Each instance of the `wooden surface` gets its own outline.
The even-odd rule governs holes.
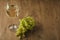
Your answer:
[[[16,37],[15,32],[10,31],[8,27],[10,24],[17,24],[18,26],[19,22],[18,19],[20,19],[26,16],[31,16],[35,18],[36,22],[36,27],[34,31],[30,33],[30,36],[29,34],[27,38],[29,39],[27,40],[60,40],[60,1],[58,0],[13,0],[13,3],[11,4],[17,4],[19,8],[20,12],[19,10],[19,16],[15,18],[11,18],[6,15],[6,8],[7,0],[0,0],[0,40],[20,40],[18,39],[20,38]],[[26,40],[25,38],[24,40]]]

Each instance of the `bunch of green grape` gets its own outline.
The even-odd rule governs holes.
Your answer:
[[[24,18],[20,20],[19,20],[20,22],[19,26],[16,31],[16,35],[18,36],[22,36],[20,35],[24,36],[24,33],[29,30],[32,30],[33,29],[35,25],[35,20],[31,17],[29,16]]]

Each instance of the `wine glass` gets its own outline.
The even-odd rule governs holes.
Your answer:
[[[8,17],[12,18],[12,22],[13,21],[15,20],[13,19],[18,17],[18,12],[19,10],[17,5],[13,4],[11,4],[7,3],[6,10],[7,13],[6,13]],[[16,31],[17,27],[17,25],[12,23],[12,24],[9,25],[8,28],[13,31]]]

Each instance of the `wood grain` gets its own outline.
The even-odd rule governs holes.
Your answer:
[[[11,18],[6,15],[6,8],[7,0],[0,0],[0,40],[20,40],[18,39],[20,38],[16,37],[15,32],[10,31],[8,28],[9,25],[12,24],[17,24],[18,26],[19,22],[18,19],[21,19],[26,16],[31,16],[35,18],[36,22],[36,28],[30,33],[29,34],[27,38],[27,40],[60,40],[60,0],[13,0],[13,3],[10,4],[17,4],[19,8],[19,16],[15,18]],[[24,40],[26,40],[25,38]]]

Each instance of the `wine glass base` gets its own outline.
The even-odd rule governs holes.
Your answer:
[[[12,31],[16,32],[17,26],[16,24],[12,24],[7,27]]]

